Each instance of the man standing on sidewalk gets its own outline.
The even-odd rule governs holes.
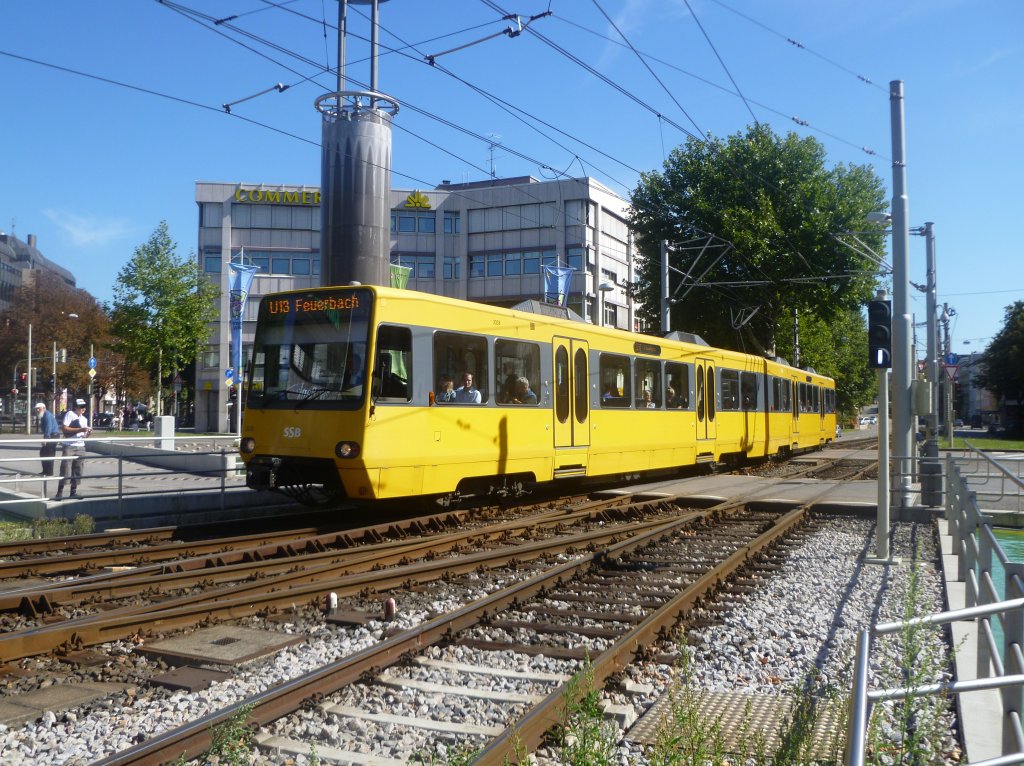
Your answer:
[[[54,473],[54,463],[53,459],[56,453],[57,442],[61,433],[53,414],[47,410],[46,406],[42,401],[35,405],[36,413],[39,418],[39,426],[43,441],[39,452],[42,463],[42,475],[51,477]]]
[[[60,479],[55,500],[61,500],[66,479],[70,476],[71,482],[69,498],[78,498],[77,490],[78,484],[82,476],[85,448],[84,437],[88,437],[91,431],[88,420],[85,415],[86,401],[77,398],[74,410],[69,409],[63,420],[61,429],[66,438],[62,443],[64,460],[61,461],[60,474]]]

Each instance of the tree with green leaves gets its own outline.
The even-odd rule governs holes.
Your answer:
[[[870,167],[849,165],[826,168],[824,147],[815,139],[776,135],[763,123],[725,139],[692,139],[672,151],[661,172],[644,173],[632,195],[630,221],[641,257],[634,293],[641,305],[639,313],[649,326],[660,327],[662,285],[660,243],[699,242],[710,235],[731,246],[720,259],[710,253],[721,254],[724,248],[694,249],[670,254],[670,293],[687,296],[671,308],[671,328],[698,333],[713,345],[775,355],[778,339],[791,325],[793,311],[820,319],[825,326],[863,305],[871,297],[879,266],[861,253],[865,251],[883,252],[884,232],[867,224],[866,214],[881,210],[886,200],[883,183]],[[801,359],[816,367],[825,366],[810,354]],[[853,231],[861,243],[848,238]]]
[[[155,376],[157,388],[163,388],[163,377],[184,368],[187,363],[195,358],[209,337],[209,323],[216,319],[219,290],[203,276],[194,258],[180,259],[176,253],[176,243],[170,238],[166,221],[161,221],[147,242],[137,247],[132,257],[119,273],[115,284],[112,308],[112,327],[119,351]]]
[[[1011,419],[1008,424],[1013,432],[1019,435],[1024,431],[1024,418],[1022,412],[1024,397],[1024,301],[1018,301],[1005,308],[1004,325],[994,338],[984,353],[981,362],[981,373],[977,379],[979,385],[993,393],[1004,405],[1008,402],[1016,401],[1016,419],[1009,413]]]
[[[867,331],[863,315],[859,308],[845,310],[828,322],[810,314],[799,316],[800,364],[814,368],[816,372],[833,378],[836,382],[837,408],[844,426],[849,426],[863,404],[873,400],[877,392],[877,374],[866,366]],[[792,333],[779,334],[777,350],[779,355],[790,360],[795,359]]]

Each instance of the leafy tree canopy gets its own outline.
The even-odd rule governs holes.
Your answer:
[[[160,365],[166,373],[184,368],[197,354],[208,338],[209,330],[208,324],[216,318],[218,289],[203,277],[194,258],[181,260],[176,253],[176,245],[169,235],[166,221],[161,221],[147,242],[137,247],[132,257],[119,273],[115,284],[112,317],[117,346],[126,356],[153,372]]]
[[[671,310],[671,328],[696,332],[712,344],[734,349],[750,343],[756,351],[773,354],[781,326],[789,326],[793,309],[827,323],[860,306],[871,296],[877,266],[836,239],[851,230],[875,253],[883,252],[884,232],[866,224],[866,214],[884,208],[884,185],[869,166],[825,167],[825,150],[817,140],[792,134],[778,138],[767,125],[759,125],[725,139],[691,140],[673,150],[662,171],[645,173],[631,196],[631,222],[641,258],[634,292],[642,307],[638,311],[650,326],[660,327],[661,291],[660,242],[692,241],[710,234],[734,245],[721,260],[695,260],[694,253],[670,255],[670,287],[674,294],[681,280],[695,288]],[[739,335],[733,325],[738,309],[756,310]]]
[[[1005,308],[1004,326],[994,338],[986,350],[982,358],[982,369],[978,379],[979,384],[990,391],[998,398],[1017,402],[1020,412],[1020,403],[1024,401],[1024,301],[1018,301]],[[1018,421],[1015,428],[1019,431],[1024,427],[1024,422]]]
[[[55,273],[44,270],[33,271],[23,286],[12,294],[9,305],[0,315],[0,370],[25,372],[26,368],[29,325],[32,329],[32,365],[38,372],[33,400],[47,400],[50,393],[48,385],[54,367],[53,350],[65,350],[66,362],[57,362],[57,384],[59,388],[68,388],[73,396],[83,396],[88,386],[88,358],[91,350],[98,360],[97,370],[102,377],[116,367],[118,359],[110,350],[110,321],[105,309],[85,290],[72,286]]]
[[[817,372],[836,379],[837,407],[845,425],[857,415],[859,406],[874,399],[878,389],[876,372],[866,367],[867,330],[863,315],[859,308],[844,310],[829,322],[811,314],[799,316],[800,366],[813,368]],[[778,339],[778,354],[792,362],[795,358],[792,333],[782,333]]]

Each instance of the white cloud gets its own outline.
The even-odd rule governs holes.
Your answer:
[[[105,245],[125,237],[130,234],[130,228],[126,221],[118,220],[103,220],[96,218],[78,215],[59,210],[46,209],[42,212],[57,226],[69,235],[74,245],[84,247],[88,246]]]
[[[1007,48],[991,51],[983,58],[963,68],[961,72],[962,75],[973,75],[982,73],[1009,60],[1011,61],[1018,57],[1020,49],[1016,48]]]

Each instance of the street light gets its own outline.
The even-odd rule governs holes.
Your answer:
[[[614,285],[606,281],[602,281],[598,286],[599,300],[599,317],[598,326],[605,326],[605,307],[607,296],[607,294],[615,289]]]

